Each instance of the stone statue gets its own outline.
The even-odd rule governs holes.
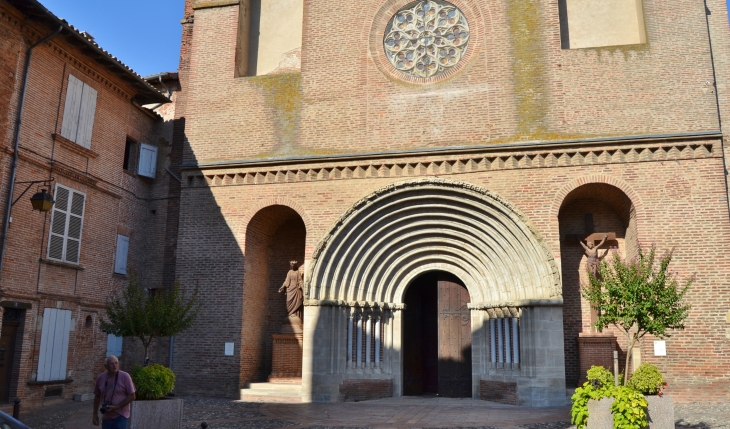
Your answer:
[[[287,310],[290,317],[295,316],[302,320],[303,320],[303,289],[302,291],[303,277],[298,268],[298,261],[290,261],[290,269],[284,282],[278,292],[280,293],[286,289],[287,306]]]
[[[606,251],[600,258],[598,252],[600,247],[607,241],[608,235],[606,234],[601,242],[595,247],[593,240],[587,240],[585,245],[582,240],[578,242],[580,242],[581,246],[585,249],[585,253],[587,257],[587,268],[588,272],[593,274],[594,278],[598,276],[598,266],[600,261],[608,252],[608,248]]]

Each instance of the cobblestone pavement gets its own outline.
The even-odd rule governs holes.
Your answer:
[[[356,403],[316,404],[247,403],[213,398],[185,397],[183,429],[197,429],[204,420],[210,429],[356,429],[405,428],[514,429],[570,429],[569,407],[542,409],[531,409],[467,399],[427,398],[394,398]],[[63,402],[21,414],[21,420],[33,429],[99,429],[90,425],[92,402]],[[676,429],[730,429],[730,404],[707,405],[703,404],[688,404],[675,406]]]

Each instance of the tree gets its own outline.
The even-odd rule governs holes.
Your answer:
[[[683,298],[692,284],[692,279],[687,280],[685,286],[680,286],[676,274],[669,273],[668,268],[673,256],[673,252],[668,252],[660,258],[658,266],[655,266],[656,249],[653,245],[648,252],[639,248],[638,257],[630,260],[614,255],[610,264],[605,260],[600,262],[597,277],[589,272],[589,283],[583,287],[583,296],[599,311],[595,327],[600,330],[612,324],[626,335],[628,346],[625,370],[624,385],[628,379],[628,370],[633,348],[637,342],[647,334],[661,338],[670,337],[669,329],[684,329],[684,322],[689,315],[690,305],[683,302]]]
[[[102,331],[121,337],[135,337],[140,339],[144,347],[145,352],[144,365],[149,361],[148,350],[153,339],[159,337],[168,337],[173,336],[191,327],[200,308],[196,303],[197,297],[197,288],[190,298],[186,300],[177,282],[172,288],[148,291],[140,286],[135,275],[130,274],[128,287],[118,293],[110,295],[106,305],[106,320],[102,320],[101,327]]]

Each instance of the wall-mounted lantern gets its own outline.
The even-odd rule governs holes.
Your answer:
[[[38,210],[44,212],[50,211],[54,203],[52,196],[48,193],[46,189],[41,189],[41,191],[36,193],[30,199],[33,209],[34,210]]]
[[[55,201],[53,199],[52,195],[50,195],[46,189],[41,189],[33,195],[30,199],[33,209],[34,210],[38,210],[42,212],[47,212],[51,210]],[[19,182],[14,182],[17,184],[29,184],[26,188],[11,205],[15,205],[33,185],[38,184],[42,186],[50,187],[55,179],[51,178],[50,180],[41,181]]]

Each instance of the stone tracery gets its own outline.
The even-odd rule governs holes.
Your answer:
[[[396,13],[388,26],[384,39],[384,47],[387,58],[396,69],[410,76],[426,78],[441,74],[456,65],[465,53],[468,45],[470,33],[466,18],[457,7],[447,2],[430,0],[423,0]]]

